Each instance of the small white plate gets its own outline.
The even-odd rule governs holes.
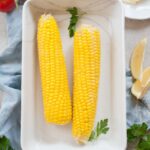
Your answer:
[[[142,1],[134,5],[135,4],[128,4],[124,3],[125,13],[125,15],[127,18],[139,20],[148,19],[150,18],[150,0],[142,0]]]

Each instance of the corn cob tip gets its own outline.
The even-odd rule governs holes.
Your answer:
[[[82,24],[77,31],[78,32],[82,32],[83,30],[87,30],[91,32],[99,31],[98,28],[95,27],[91,25],[83,24]]]
[[[75,140],[77,143],[78,144],[85,145],[87,143],[88,139],[84,137],[85,138],[81,137],[78,137],[80,138],[75,138]]]
[[[46,20],[52,17],[54,17],[50,14],[45,14],[41,15],[41,18],[44,20]]]
[[[39,26],[41,26],[45,24],[45,23],[50,21],[51,19],[55,20],[53,16],[50,14],[45,14],[41,15],[41,16],[39,20]]]

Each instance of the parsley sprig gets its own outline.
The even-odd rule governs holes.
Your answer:
[[[69,27],[68,28],[69,32],[69,36],[72,37],[74,36],[74,34],[76,26],[77,23],[79,18],[78,9],[75,7],[71,8],[68,8],[67,11],[71,14]]]
[[[109,129],[108,124],[108,119],[104,119],[104,120],[99,121],[96,126],[96,127],[91,133],[90,138],[89,136],[89,141],[94,141],[98,139],[98,136],[99,138],[101,134],[106,134],[107,133]]]
[[[10,144],[10,142],[5,136],[1,136],[3,137],[0,137],[0,150],[13,150],[13,149]]]
[[[72,37],[73,37],[75,32],[77,23],[79,19],[82,15],[86,14],[87,13],[83,12],[76,7],[71,7],[73,8],[68,8],[67,11],[71,14],[69,27],[68,28],[69,32],[69,36]]]
[[[137,141],[136,150],[150,150],[150,134],[148,129],[148,125],[145,123],[141,123],[143,124],[134,124],[128,129],[127,130],[127,134],[128,142],[133,142]]]

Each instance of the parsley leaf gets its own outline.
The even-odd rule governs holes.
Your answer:
[[[143,141],[143,140],[139,142],[137,148],[137,150],[149,150],[150,148],[150,141]]]
[[[128,130],[127,128],[127,132],[128,142],[132,142],[137,141],[136,150],[150,150],[150,134],[148,129],[148,125],[145,123],[141,123],[143,124],[133,124]]]
[[[145,136],[141,138],[137,146],[137,150],[149,150],[150,148],[150,135],[145,135]]]
[[[10,141],[4,136],[2,137],[0,137],[0,150],[13,150],[13,149],[10,144]]]
[[[109,129],[108,124],[108,119],[104,119],[104,120],[99,121],[96,126],[96,128],[92,131],[88,141],[92,141],[97,140],[100,135],[102,134],[106,134],[107,133]]]
[[[128,140],[129,142],[135,140],[137,138],[139,138],[145,135],[148,129],[148,127],[146,123],[141,123],[143,124],[136,124],[132,125],[128,130],[127,128],[127,134]]]
[[[69,27],[68,28],[69,32],[69,36],[72,37],[74,36],[75,31],[77,23],[79,19],[82,15],[86,14],[87,13],[83,12],[76,7],[71,7],[73,8],[67,8],[69,9],[65,10],[71,14]]]
[[[74,34],[77,22],[78,22],[79,17],[78,13],[78,9],[75,7],[71,8],[68,8],[67,11],[71,14],[69,27],[68,28],[69,32],[69,36],[72,37],[74,36]]]
[[[78,9],[75,7],[71,7],[73,8],[68,8],[67,10],[70,14],[76,16],[74,15],[78,15]]]

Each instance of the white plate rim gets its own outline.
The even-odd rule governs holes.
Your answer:
[[[125,17],[130,19],[137,20],[143,20],[150,19],[150,7],[149,5],[149,9],[143,6],[141,10],[140,7],[140,3],[136,5],[135,3],[135,5],[129,4],[123,2],[125,13]]]

